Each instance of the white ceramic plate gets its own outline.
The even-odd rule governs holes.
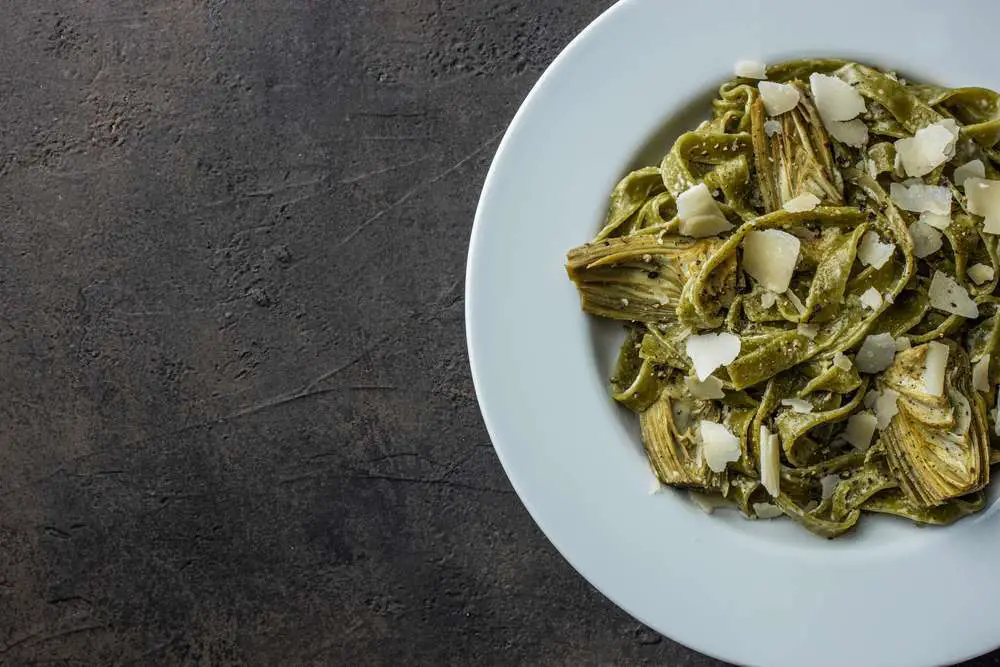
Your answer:
[[[996,49],[1000,4],[977,0],[947,3],[847,0],[822,3],[797,0],[625,0],[601,16],[567,47],[536,85],[511,124],[489,172],[473,228],[466,284],[468,345],[476,389],[489,432],[514,488],[550,540],[585,578],[633,616],[674,639],[707,654],[738,663],[793,666],[938,665],[978,655],[1000,645],[1000,570],[1000,519],[994,502],[983,512],[946,529],[919,528],[901,519],[865,517],[856,533],[831,542],[818,539],[790,521],[747,521],[730,511],[707,516],[676,491],[649,495],[653,477],[641,448],[632,416],[614,405],[605,391],[618,326],[603,327],[583,313],[563,267],[566,250],[591,238],[602,222],[610,189],[631,167],[658,163],[675,136],[709,114],[708,101],[739,58],[773,62],[796,57],[833,56],[865,61],[932,82],[1000,88]]]

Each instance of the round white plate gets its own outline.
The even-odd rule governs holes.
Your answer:
[[[563,268],[566,250],[590,239],[602,223],[610,189],[631,167],[657,163],[678,134],[709,114],[709,100],[739,58],[776,62],[796,57],[831,56],[861,60],[931,82],[1000,88],[1000,71],[995,54],[1000,4],[976,0],[947,3],[853,0],[823,3],[794,0],[624,0],[605,13],[572,42],[540,79],[508,129],[487,177],[472,233],[466,288],[468,345],[475,385],[488,430],[511,482],[537,523],[568,561],[599,590],[645,624],[699,651],[738,663],[793,666],[938,665],[982,654],[1000,644],[1000,615],[993,610],[1000,597],[1000,519],[994,502],[985,511],[948,528],[918,528],[902,519],[865,517],[856,533],[831,542],[816,538],[789,520],[748,522],[732,512],[703,513],[675,490],[650,495],[653,477],[639,443],[634,416],[615,406],[605,390],[619,326],[604,326],[580,312],[578,297]]]

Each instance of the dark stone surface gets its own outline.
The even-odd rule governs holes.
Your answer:
[[[140,0],[136,2],[25,0],[5,3],[0,29],[0,579],[0,663],[5,665],[611,664],[718,665],[642,627],[588,586],[547,543],[512,492],[482,427],[468,372],[463,329],[463,281],[468,234],[481,184],[501,132],[536,78],[564,44],[608,4],[605,0],[383,0]]]

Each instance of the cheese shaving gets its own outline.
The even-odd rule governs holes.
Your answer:
[[[924,176],[954,156],[957,131],[954,120],[946,119],[932,124],[917,131],[914,136],[900,139],[895,142],[896,151],[901,161],[904,172],[907,176],[918,177]]]
[[[983,231],[990,234],[1000,234],[1000,181],[971,177],[965,180],[965,188],[968,199],[968,209],[970,213],[985,217]]]
[[[713,400],[725,398],[722,381],[718,378],[714,376],[710,376],[703,382],[696,377],[686,377],[684,380],[685,385],[691,395],[695,398],[706,400]]]
[[[802,301],[793,291],[789,289],[785,292],[785,296],[787,297],[789,301],[796,309],[801,316],[806,312],[806,308]]]
[[[734,72],[737,77],[747,78],[761,80],[766,79],[766,66],[761,62],[750,60],[740,60],[735,63]]]
[[[814,406],[809,402],[805,400],[792,398],[793,399],[782,399],[781,404],[792,409],[793,412],[807,414],[813,412]]]
[[[883,371],[891,365],[896,352],[894,338],[888,333],[873,335],[868,335],[865,339],[855,357],[855,365],[860,372],[867,373],[877,373]]]
[[[933,396],[941,396],[943,392],[948,357],[950,350],[948,346],[933,340],[927,344],[928,348],[925,359],[925,369],[923,375],[924,389],[927,394]]]
[[[776,120],[771,119],[764,122],[763,128],[765,133],[767,137],[772,137],[782,132],[782,126],[780,122]]]
[[[940,230],[945,230],[951,225],[951,218],[950,214],[938,214],[925,211],[920,213],[919,222]]]
[[[701,492],[689,489],[688,494],[690,499],[697,507],[707,514],[711,514],[717,509],[726,509],[733,506],[720,496]]]
[[[900,395],[896,391],[890,388],[883,388],[877,395],[874,404],[874,409],[877,421],[877,428],[881,431],[888,427],[892,419],[898,412],[898,408],[897,401]]]
[[[704,461],[713,472],[721,473],[729,462],[737,461],[741,455],[740,441],[722,424],[702,419],[699,423],[699,434]]]
[[[821,498],[825,500],[832,497],[837,486],[841,480],[839,476],[831,474],[820,478],[821,490]]]
[[[835,121],[823,118],[823,123],[831,137],[849,146],[856,148],[862,147],[868,143],[869,133],[867,125],[859,119],[844,121]]]
[[[897,353],[911,348],[911,343],[908,337],[902,336],[895,339],[895,345]]]
[[[991,359],[991,355],[986,355],[975,363],[972,372],[972,381],[974,389],[984,393],[988,392],[990,387],[989,378],[989,368]]]
[[[777,295],[773,292],[769,291],[764,291],[761,296],[761,305],[764,310],[771,308],[775,304],[777,299]]]
[[[857,253],[858,258],[867,266],[871,266],[877,269],[882,268],[889,260],[892,256],[896,246],[890,243],[882,243],[877,233],[873,231],[867,231],[863,236],[859,245]]]
[[[738,355],[741,347],[741,342],[738,336],[728,333],[709,333],[700,335],[690,335],[686,341],[686,352],[693,364],[698,380],[704,383],[712,374],[718,368],[732,363]]]
[[[848,372],[853,366],[851,359],[839,351],[832,359],[832,365]]]
[[[821,200],[814,194],[808,192],[799,195],[785,202],[782,207],[785,211],[792,212],[804,212],[813,210],[819,205]]]
[[[867,451],[871,445],[871,441],[877,427],[877,419],[875,415],[869,412],[861,412],[851,416],[848,420],[844,434],[845,440],[856,448],[862,451]]]
[[[782,293],[787,290],[799,256],[800,242],[798,238],[781,230],[770,229],[762,231],[750,231],[743,240],[743,269],[767,289],[773,292]]]
[[[763,81],[757,86],[766,111],[769,116],[777,116],[792,110],[799,104],[800,96],[798,89],[791,85],[766,81]]]
[[[924,258],[940,250],[943,244],[943,238],[941,232],[934,228],[919,221],[911,224],[908,229],[914,248],[914,255],[919,258]]]
[[[799,324],[797,327],[797,332],[803,335],[810,339],[815,339],[819,332],[819,328],[817,325],[803,324]],[[800,309],[800,314],[805,309],[803,305],[803,309]],[[793,292],[789,291],[788,294],[794,294]]]
[[[698,238],[713,236],[732,229],[733,225],[726,219],[721,209],[704,183],[700,183],[681,193],[676,200],[677,210],[680,221],[679,230],[682,235]]]
[[[919,184],[908,185],[894,182],[890,184],[890,196],[894,203],[905,210],[918,213],[927,212],[942,215],[950,214],[952,199],[952,192],[948,187]]]
[[[836,77],[817,73],[813,73],[810,77],[810,87],[817,109],[825,121],[847,121],[855,118],[866,111],[864,98],[849,84]]]
[[[974,178],[985,179],[985,165],[981,160],[975,159],[960,166],[955,169],[952,180],[956,186],[964,188],[967,179]]]
[[[860,300],[862,306],[874,311],[882,306],[883,300],[881,295],[878,290],[873,287],[870,287],[861,295]]]
[[[994,279],[995,272],[993,267],[980,263],[976,263],[967,269],[967,274],[977,285],[981,285]]]
[[[753,503],[752,505],[756,518],[764,520],[778,518],[784,515],[784,512],[778,507],[770,503]]]
[[[933,308],[949,313],[972,319],[978,318],[979,314],[978,306],[972,299],[966,289],[949,276],[939,271],[935,271],[928,292],[930,304]]]
[[[760,425],[760,473],[761,483],[772,497],[777,497],[780,492],[780,439],[777,435],[771,434],[766,426]]]

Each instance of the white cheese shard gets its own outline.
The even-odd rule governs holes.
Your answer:
[[[813,210],[819,205],[821,200],[814,194],[808,192],[799,195],[785,202],[782,207],[785,211],[792,212],[804,212]]]
[[[867,231],[863,236],[859,245],[857,254],[862,263],[877,269],[882,268],[889,260],[892,256],[896,246],[890,243],[882,243],[877,233],[873,231]]]
[[[991,355],[986,355],[976,363],[972,370],[972,383],[975,390],[985,393],[989,391],[989,368],[991,359]]]
[[[877,421],[877,428],[881,431],[888,427],[892,419],[898,412],[898,407],[897,402],[899,393],[890,388],[883,388],[877,395],[874,404],[874,410]]]
[[[855,118],[866,111],[864,99],[851,85],[836,77],[817,73],[813,73],[810,77],[810,88],[818,111],[825,120],[840,121],[847,121]]]
[[[790,399],[782,399],[781,403],[783,406],[790,407],[794,412],[806,414],[813,412],[814,406],[809,402],[803,399],[797,399],[794,398]]]
[[[799,104],[800,96],[798,89],[791,85],[767,81],[763,81],[757,86],[766,111],[769,116],[778,116],[792,110]]]
[[[796,309],[800,315],[805,314],[806,310],[805,306],[799,297],[790,289],[785,292],[785,296]]]
[[[952,180],[956,186],[964,188],[966,180],[970,178],[974,178],[985,179],[985,165],[981,160],[975,159],[960,166],[955,169]]]
[[[919,222],[940,230],[945,230],[951,225],[951,218],[950,214],[938,214],[925,211],[920,213]]]
[[[925,392],[932,396],[941,396],[943,392],[948,357],[950,350],[948,346],[933,340],[927,344],[928,348],[925,359],[925,369],[923,374],[924,388]]]
[[[890,186],[890,197],[896,205],[905,210],[918,213],[927,212],[942,215],[950,214],[952,201],[952,192],[948,187],[919,184],[906,185],[901,183],[892,182]]]
[[[778,518],[784,515],[784,512],[778,507],[770,503],[753,503],[752,506],[755,514],[758,519],[771,519]]]
[[[649,491],[649,495],[654,495],[662,492],[665,488],[658,478],[654,475]]]
[[[922,177],[954,156],[957,136],[957,127],[953,119],[945,119],[918,130],[913,137],[899,139],[894,144],[905,174],[911,177]]]
[[[878,373],[889,367],[892,363],[896,352],[894,338],[888,333],[873,335],[868,335],[865,339],[855,357],[855,365],[860,372],[867,373]]]
[[[693,364],[699,382],[705,382],[717,368],[732,363],[738,355],[741,347],[740,338],[734,334],[726,333],[709,333],[698,335],[690,335],[686,341],[686,352]]]
[[[836,487],[841,480],[839,476],[832,474],[820,478],[821,490],[821,498],[825,500],[833,496]]]
[[[777,295],[773,292],[769,291],[764,291],[761,297],[761,304],[762,308],[766,309],[770,309],[775,304],[777,299]]]
[[[902,336],[895,339],[895,345],[897,353],[911,348],[911,343],[908,337]]]
[[[740,60],[735,63],[734,68],[734,74],[738,77],[762,80],[767,78],[766,73],[766,66],[761,62],[750,60]]]
[[[713,236],[732,229],[733,225],[726,219],[721,209],[704,183],[700,183],[681,193],[676,200],[677,209],[680,220],[679,230],[682,235],[698,238]]]
[[[690,499],[696,506],[707,514],[712,514],[714,510],[719,509],[731,508],[731,504],[725,501],[721,496],[700,492],[693,490],[689,490],[688,493]]]
[[[776,120],[771,119],[764,122],[763,126],[766,136],[772,137],[782,132],[782,126],[780,122]]]
[[[816,338],[819,332],[819,328],[817,325],[803,324],[799,324],[797,327],[797,331],[811,340]],[[804,311],[804,307],[800,310],[800,314]],[[793,292],[789,291],[788,295],[794,294]]]
[[[695,398],[706,400],[713,400],[725,398],[722,381],[718,378],[714,376],[709,376],[705,381],[701,381],[696,377],[685,377],[684,382],[690,394]]]
[[[1000,181],[972,177],[965,180],[965,190],[967,195],[969,212],[984,217],[983,231],[990,234],[1000,234]]]
[[[869,136],[868,129],[865,123],[859,119],[844,121],[834,121],[823,118],[824,125],[831,137],[849,146],[857,148],[862,147],[868,143]]]
[[[850,371],[853,366],[852,360],[841,352],[837,352],[832,359],[832,365],[846,371]]]
[[[943,238],[941,232],[933,227],[919,221],[916,221],[910,225],[908,229],[914,248],[914,255],[919,258],[924,258],[940,250],[943,244]]]
[[[772,497],[777,497],[780,492],[780,439],[778,435],[770,433],[766,426],[760,425],[760,469],[761,483]]]
[[[976,263],[967,269],[967,274],[977,285],[981,285],[994,279],[995,272],[993,267],[980,263]]]
[[[928,292],[931,307],[939,310],[971,319],[979,317],[979,310],[977,305],[972,299],[966,289],[949,276],[939,271],[935,271]]]
[[[847,425],[844,434],[845,440],[859,450],[867,451],[871,445],[871,441],[877,427],[877,419],[875,415],[869,412],[861,412],[849,417]]]
[[[743,253],[743,269],[767,289],[776,293],[783,293],[787,290],[799,256],[800,242],[798,238],[781,230],[770,229],[762,231],[752,231],[747,234],[742,243]]]
[[[713,472],[719,473],[725,470],[727,463],[735,461],[740,458],[741,451],[739,439],[735,436],[722,424],[702,419],[699,423],[699,433],[703,458],[706,463]]]
[[[881,307],[883,303],[883,298],[879,291],[873,287],[869,287],[861,296],[860,301],[864,307],[874,311]]]

